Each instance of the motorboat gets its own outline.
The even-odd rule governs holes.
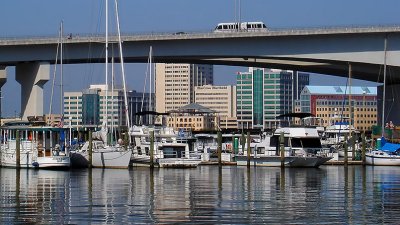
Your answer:
[[[144,125],[140,126],[134,126],[131,128],[129,133],[133,140],[132,166],[150,166],[150,155],[151,143],[150,138],[151,132],[154,132],[154,140],[153,165],[161,167],[197,167],[201,161],[200,157],[201,156],[194,151],[194,143],[195,139],[187,135],[181,131],[177,133],[172,127],[164,126],[146,126]]]
[[[197,153],[201,155],[202,162],[207,162],[218,161],[218,135],[216,134],[199,133],[194,135],[196,139],[195,148]],[[222,139],[221,142],[221,162],[232,162],[235,150],[237,151],[239,147],[239,142],[241,135],[239,134],[221,134]]]
[[[333,158],[329,148],[322,148],[320,137],[318,134],[318,130],[314,127],[285,127],[276,129],[272,135],[265,135],[259,143],[255,142],[250,144],[251,153],[250,156],[250,165],[261,166],[281,166],[282,161],[280,149],[280,135],[283,134],[284,138],[284,153],[283,164],[288,167],[318,167]],[[247,165],[248,157],[246,152],[242,152],[239,149],[239,153],[235,157],[238,165]]]
[[[28,117],[29,121],[16,121],[7,123],[1,127],[2,140],[1,143],[1,165],[5,167],[39,168],[57,169],[68,168],[70,167],[70,158],[68,152],[68,148],[64,147],[67,145],[65,137],[68,130],[61,127],[46,126],[43,118],[33,117]],[[19,156],[19,164],[18,166],[17,159]]]

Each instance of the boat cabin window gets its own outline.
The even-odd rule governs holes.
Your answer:
[[[321,143],[319,138],[302,138],[301,140],[303,148],[322,148]]]
[[[278,146],[278,148],[280,143],[279,140],[279,136],[277,135],[275,135],[271,137],[270,141],[270,145],[271,147],[275,147]],[[284,139],[284,146],[288,146],[289,140],[288,136],[287,138],[286,136]]]
[[[302,147],[301,140],[302,139],[296,138],[292,138],[291,141],[291,147],[294,148],[300,148]]]
[[[270,146],[273,147],[277,147],[275,146],[280,145],[278,144],[279,142],[279,137],[277,136],[272,136],[270,140]]]
[[[163,150],[164,158],[180,158],[185,157],[185,147],[180,147],[174,146],[176,147],[164,147]]]

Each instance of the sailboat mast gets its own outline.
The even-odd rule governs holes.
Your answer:
[[[55,80],[57,72],[57,66],[59,54],[60,45],[62,37],[61,32],[61,24],[60,22],[60,26],[58,34],[59,34],[59,38],[56,51],[56,56],[54,65],[53,78],[51,92],[50,101],[49,110],[49,114],[52,114],[53,99],[54,93]]]
[[[349,74],[349,95],[348,99],[349,113],[349,138],[353,137],[352,136],[352,113],[351,96],[351,87],[352,89],[351,82],[352,70],[352,66],[350,62],[349,64],[349,72],[348,70]]]
[[[111,138],[112,138],[111,142],[113,143],[114,138],[113,134],[114,136],[114,56],[113,47],[112,49],[111,66],[111,110]]]
[[[152,46],[150,46],[149,61],[149,86],[150,84],[149,93],[149,111],[151,111],[153,110],[152,105],[152,97],[151,99],[152,91],[153,82],[152,79]],[[151,125],[153,121],[153,117],[151,113],[149,113],[149,125]]]
[[[117,0],[115,0],[115,8],[117,24],[118,38],[119,49],[120,57],[121,68],[123,83],[124,101],[125,107],[125,111],[127,128],[129,131],[130,127],[130,120],[128,110],[128,105],[126,84],[125,75],[124,62],[122,45],[122,41],[121,36],[119,19],[118,8],[118,4]],[[129,144],[131,143],[131,139],[129,137]]]
[[[107,128],[108,126],[108,46],[109,42],[108,37],[108,0],[105,0],[105,41],[105,80],[106,84],[105,97],[105,122]]]
[[[61,21],[60,32],[61,37],[60,44],[60,101],[60,109],[61,119],[63,120],[64,113],[63,108],[63,93],[64,95],[63,88],[63,21]]]
[[[387,61],[386,63],[387,57],[387,36],[386,34],[384,41],[384,71],[383,78],[384,76],[383,85],[383,89],[382,106],[382,120],[381,125],[382,133],[382,137],[384,137],[385,118],[385,102],[386,84],[386,73]]]

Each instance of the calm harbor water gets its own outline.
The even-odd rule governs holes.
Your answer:
[[[201,166],[195,169],[157,169],[151,171],[147,168],[135,168],[128,170],[105,170],[101,169],[60,171],[15,169],[1,168],[0,213],[0,224],[109,224],[174,224],[178,223],[193,224],[353,224],[400,224],[400,167],[373,167],[351,166],[346,169],[341,166],[324,166],[318,169],[310,168],[263,168],[226,166],[221,169],[216,166]]]

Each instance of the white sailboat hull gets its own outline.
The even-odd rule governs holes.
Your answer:
[[[382,166],[400,166],[400,156],[396,155],[376,155],[369,153],[367,153],[366,156],[366,163],[367,165]]]
[[[92,156],[93,158],[92,165],[93,167],[110,168],[128,168],[129,166],[130,161],[132,153],[130,150],[126,150],[128,151],[109,151],[97,152],[93,152]]]
[[[128,151],[97,151],[92,153],[92,166],[100,168],[128,168],[129,166],[132,153],[129,149]],[[71,153],[71,163],[72,167],[88,167],[89,163],[89,156],[87,152],[82,152],[79,151]]]

